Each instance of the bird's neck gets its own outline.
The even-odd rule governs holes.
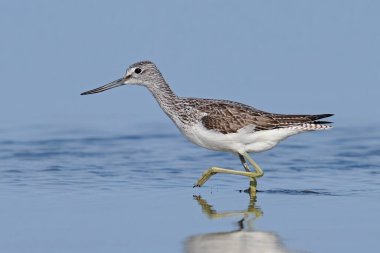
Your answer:
[[[169,85],[167,84],[163,78],[160,80],[153,85],[149,86],[148,87],[148,88],[151,92],[159,104],[160,106],[164,111],[166,113],[170,116],[171,112],[174,108],[176,105],[177,100],[178,102],[178,98],[171,89]]]

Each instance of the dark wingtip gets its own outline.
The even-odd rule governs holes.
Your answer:
[[[335,114],[319,114],[317,115],[313,115],[312,119],[313,118],[315,120],[317,120],[330,117],[334,115]]]
[[[319,119],[321,119],[333,116],[335,114],[321,114],[319,115],[314,115],[316,116],[314,121],[312,122],[315,124],[330,124],[334,122],[326,121],[319,121]]]
[[[334,122],[326,121],[314,121],[313,124],[331,124]]]

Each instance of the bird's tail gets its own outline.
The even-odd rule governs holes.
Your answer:
[[[286,115],[276,114],[272,117],[279,122],[279,126],[280,128],[284,127],[289,128],[303,130],[307,131],[318,130],[326,130],[332,128],[331,123],[333,122],[327,121],[323,121],[319,120],[321,119],[333,116],[335,114],[329,114],[307,115]]]

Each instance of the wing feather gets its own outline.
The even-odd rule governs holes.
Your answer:
[[[254,131],[268,130],[301,125],[305,123],[316,124],[321,124],[332,123],[325,121],[317,121],[320,119],[332,116],[334,114],[303,115],[297,115],[275,114],[261,111],[249,106],[235,102],[219,100],[200,104],[197,109],[207,114],[200,119],[204,127],[211,130],[211,129],[224,134],[235,133],[239,130],[247,126],[255,126]]]

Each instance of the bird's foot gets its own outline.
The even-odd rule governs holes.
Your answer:
[[[249,188],[248,188],[244,190],[240,190],[240,192],[248,193],[251,196],[256,196],[256,193],[261,191],[257,190],[257,183],[256,178],[252,177],[250,180],[250,184]]]
[[[206,182],[209,178],[217,173],[218,172],[215,172],[213,167],[209,168],[211,169],[206,170],[203,174],[194,185],[193,188],[197,187],[201,187],[202,185],[206,183]]]

